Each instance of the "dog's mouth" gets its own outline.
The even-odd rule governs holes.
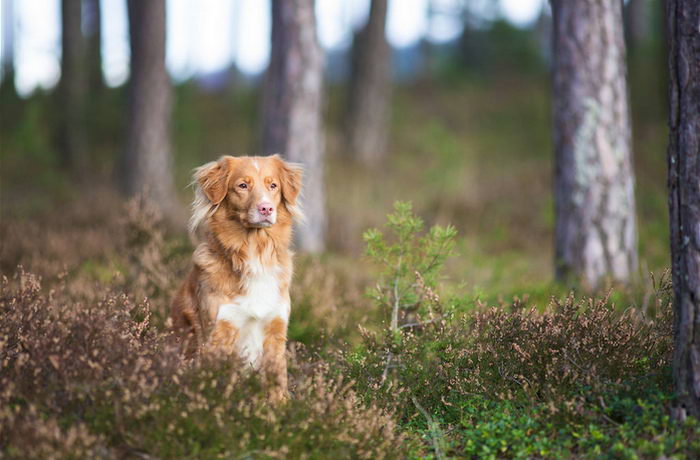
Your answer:
[[[241,216],[241,220],[244,225],[249,228],[268,228],[272,226],[276,223],[277,217],[276,213],[265,215],[254,210],[249,210],[246,214]]]
[[[275,224],[276,216],[269,216],[255,215],[253,216],[248,216],[247,222],[247,226],[251,228],[268,228]]]
[[[261,221],[256,222],[252,222],[248,225],[253,228],[268,228],[270,227],[275,223],[268,219],[266,219]]]

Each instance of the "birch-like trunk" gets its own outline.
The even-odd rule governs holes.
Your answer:
[[[609,277],[622,282],[630,281],[637,269],[637,234],[635,216],[634,180],[631,158],[631,131],[627,94],[625,52],[622,18],[622,3],[618,0],[553,0],[553,60],[555,173],[556,237],[556,274],[558,279],[581,282],[591,288],[598,287],[604,278]]]
[[[669,47],[670,94],[669,124],[668,171],[672,272],[674,292],[674,344],[673,373],[677,397],[680,406],[676,416],[683,419],[686,413],[700,418],[700,3],[696,0],[666,0]]]
[[[323,54],[317,39],[313,0],[272,0],[272,45],[270,62],[266,77],[263,113],[263,154],[280,153],[290,161],[304,164],[304,188],[302,203],[307,219],[296,231],[296,241],[299,249],[309,252],[319,252],[323,250],[325,241],[326,221],[324,178],[324,145],[321,120],[323,81]]]
[[[353,46],[353,63],[349,96],[349,109],[347,123],[347,148],[350,154],[367,166],[375,166],[383,160],[386,154],[391,86],[391,51],[386,35],[387,0],[372,0],[368,22],[355,38]]]
[[[129,85],[129,99],[126,146],[122,168],[123,187],[128,195],[146,194],[168,219],[175,220],[180,217],[173,183],[171,149],[169,126],[171,113],[172,93],[171,83],[165,67],[165,41],[166,33],[165,0],[128,0],[128,7],[131,56],[131,75]]]

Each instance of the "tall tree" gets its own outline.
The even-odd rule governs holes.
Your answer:
[[[129,85],[129,102],[126,146],[122,164],[122,182],[127,195],[145,194],[157,205],[167,218],[176,219],[179,214],[173,180],[170,135],[169,129],[172,101],[172,88],[165,66],[166,20],[165,0],[128,0],[128,7],[131,59],[131,75]]]
[[[59,126],[59,139],[61,164],[65,169],[70,170],[80,176],[85,172],[87,160],[86,155],[85,112],[86,92],[85,41],[82,32],[82,0],[61,0],[62,35],[61,76],[59,84],[59,98],[61,110],[61,116]]]
[[[622,18],[622,2],[618,0],[552,0],[553,14],[553,61],[556,236],[556,274],[559,279],[577,280],[594,289],[607,276],[623,282],[629,281],[637,269],[637,236],[635,216],[634,181],[631,160],[631,129],[627,97],[625,51]]]
[[[87,56],[89,72],[89,87],[92,92],[100,91],[103,87],[102,65],[101,58],[101,48],[102,36],[101,19],[102,13],[100,0],[85,0],[85,33],[87,40]]]
[[[263,150],[265,154],[280,153],[292,161],[302,163],[304,167],[304,197],[302,201],[307,219],[305,224],[297,234],[297,243],[300,249],[310,252],[320,252],[324,246],[326,223],[324,179],[324,145],[321,120],[323,81],[323,55],[317,39],[313,0],[272,0],[272,17],[271,56],[266,78],[266,85],[263,103]]]
[[[672,267],[674,295],[674,348],[673,371],[676,393],[681,406],[678,414],[682,418],[687,414],[700,418],[700,27],[700,3],[696,0],[666,0],[669,49],[670,96],[669,122],[668,173]]]
[[[386,36],[385,28],[387,13],[387,0],[372,0],[368,21],[361,31],[355,37],[352,53],[352,70],[349,97],[349,105],[347,125],[347,144],[350,154],[355,156],[367,166],[375,166],[383,160],[386,151],[389,111],[389,103],[391,91],[391,51]]]
[[[651,28],[651,0],[630,0],[626,3],[624,12],[625,16],[626,34],[628,47],[633,51],[641,47],[650,40]]]
[[[14,92],[14,0],[0,0],[0,16],[2,23],[2,35],[0,38],[1,43],[0,56],[0,83],[2,87],[10,89]]]

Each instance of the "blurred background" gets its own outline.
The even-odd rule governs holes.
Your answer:
[[[54,266],[99,278],[120,269],[108,240],[120,229],[116,223],[127,214],[122,203],[148,185],[176,254],[192,251],[184,231],[192,168],[226,154],[269,154],[278,151],[308,166],[311,184],[307,191],[313,229],[300,229],[300,249],[322,254],[328,266],[345,266],[363,253],[362,231],[380,225],[396,200],[412,201],[416,212],[429,224],[454,224],[459,232],[458,256],[449,267],[450,278],[468,290],[487,297],[551,293],[554,270],[553,148],[551,130],[551,9],[544,0],[316,0],[312,15],[298,18],[315,28],[320,54],[316,60],[305,37],[273,33],[273,5],[263,0],[176,0],[141,2],[119,0],[1,0],[0,155],[3,272],[13,271],[16,264]],[[666,114],[665,47],[662,0],[625,1],[624,14],[640,244],[640,279],[669,265],[665,182]],[[272,139],[266,124],[287,116],[274,107],[280,79],[292,80],[288,92],[302,91],[282,63],[274,70],[274,49],[299,46],[306,67],[321,66],[320,97],[303,95],[300,100],[319,105],[318,139],[312,146],[290,146],[288,139]],[[38,242],[27,235],[55,235]],[[138,163],[142,157],[155,158],[150,165]]]

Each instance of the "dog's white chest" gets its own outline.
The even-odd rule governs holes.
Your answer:
[[[265,337],[265,328],[274,318],[280,317],[287,323],[289,315],[289,307],[287,299],[280,290],[279,270],[277,267],[266,269],[259,267],[250,267],[249,276],[244,285],[245,289],[242,295],[233,299],[231,303],[221,305],[217,315],[217,321],[224,320],[234,325],[238,329],[237,351],[240,357],[249,363],[255,368],[259,367],[262,356]]]

